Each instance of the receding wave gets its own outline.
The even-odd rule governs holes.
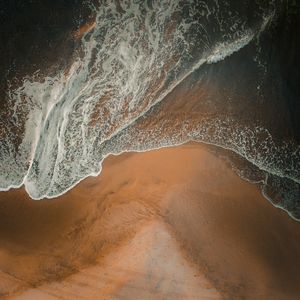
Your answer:
[[[275,1],[267,5],[257,4],[257,15],[245,21],[240,7],[221,7],[217,0],[212,2],[171,0],[153,1],[132,1],[123,2],[104,1],[98,6],[90,6],[96,18],[85,33],[80,34],[81,45],[68,69],[62,70],[55,76],[41,76],[39,71],[31,77],[25,77],[21,86],[10,88],[7,94],[7,107],[1,113],[0,169],[0,190],[6,190],[23,185],[32,199],[51,198],[63,194],[87,176],[94,176],[100,174],[102,161],[107,155],[130,151],[142,151],[194,141],[199,141],[214,144],[238,153],[264,173],[264,194],[268,197],[284,190],[284,199],[272,201],[295,217],[300,217],[300,209],[297,204],[299,193],[300,170],[299,161],[299,145],[292,139],[283,140],[273,137],[272,130],[258,118],[249,120],[238,113],[225,110],[244,101],[236,90],[234,82],[230,92],[218,93],[225,84],[220,78],[221,70],[231,68],[230,59],[238,59],[238,53],[244,51],[259,70],[255,84],[255,96],[261,96],[267,67],[263,59],[260,40],[277,16]],[[218,101],[226,108],[217,114]],[[194,100],[185,101],[187,94]],[[182,89],[189,92],[181,94]]]

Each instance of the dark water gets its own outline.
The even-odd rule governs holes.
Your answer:
[[[129,151],[142,151],[194,141],[210,143],[235,152],[245,160],[231,159],[242,178],[254,181],[260,181],[264,195],[276,205],[287,210],[294,218],[300,218],[300,121],[299,81],[300,77],[300,7],[296,1],[164,1],[52,1],[10,2],[1,4],[1,54],[0,169],[0,186],[2,190],[24,185],[31,198],[54,197],[64,193],[85,177],[100,174],[102,161],[108,154]],[[88,32],[80,39],[77,31],[86,23]]]

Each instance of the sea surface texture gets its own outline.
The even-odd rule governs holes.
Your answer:
[[[40,58],[29,73],[25,71],[11,75],[14,61],[7,65],[6,76],[2,81],[0,115],[0,189],[4,191],[24,185],[32,199],[52,198],[63,194],[87,176],[97,176],[101,171],[101,164],[106,155],[132,151],[142,151],[181,144],[190,141],[206,142],[231,150],[249,162],[239,167],[239,174],[246,179],[260,182],[263,194],[275,205],[284,209],[296,219],[300,219],[300,168],[299,81],[300,75],[299,46],[300,11],[298,1],[186,1],[175,0],[145,1],[130,0],[126,1],[93,1],[81,3],[90,16],[83,21],[79,16],[75,27],[69,26],[66,31],[64,48],[54,46],[49,48],[54,57],[50,67]]]

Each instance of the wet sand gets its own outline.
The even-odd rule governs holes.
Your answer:
[[[225,161],[213,154],[210,146],[190,144],[180,147],[168,148],[142,153],[125,153],[119,156],[110,156],[105,160],[102,173],[96,178],[88,178],[66,194],[56,199],[38,201],[30,200],[23,189],[0,193],[0,298],[9,299],[300,299],[300,223],[293,220],[283,211],[274,207],[262,196],[258,187],[239,178]]]

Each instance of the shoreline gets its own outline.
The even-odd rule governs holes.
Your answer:
[[[283,207],[279,205],[274,204],[272,198],[265,193],[264,189],[267,184],[266,182],[269,174],[273,175],[265,170],[256,165],[245,157],[230,148],[225,148],[222,146],[216,145],[212,143],[201,141],[194,140],[190,140],[178,144],[161,146],[156,148],[152,148],[148,150],[125,151],[118,153],[110,153],[104,156],[103,160],[99,162],[100,167],[99,172],[92,174],[92,173],[82,178],[76,182],[63,192],[54,196],[45,196],[37,198],[32,198],[26,187],[25,182],[27,174],[25,176],[21,184],[17,186],[10,186],[4,189],[0,189],[0,193],[5,192],[9,192],[15,190],[24,189],[28,195],[31,200],[35,201],[39,201],[54,200],[61,197],[69,192],[80,184],[86,180],[90,178],[96,178],[100,176],[102,172],[104,161],[110,157],[113,157],[125,155],[129,153],[134,154],[151,152],[152,151],[158,151],[162,149],[174,148],[175,147],[201,146],[205,147],[209,149],[218,149],[213,153],[217,153],[219,149],[219,151],[224,153],[222,159],[228,159],[229,164],[233,171],[243,180],[255,185],[262,185],[258,187],[261,191],[262,196],[276,208],[282,210],[292,219],[297,222],[300,222],[300,219],[297,219],[290,211]],[[235,169],[234,163],[230,161],[229,156],[237,158],[247,164],[255,168],[260,172],[265,173],[263,179],[253,181],[237,173],[241,170]],[[296,183],[298,182],[288,177],[283,177],[295,182]]]

